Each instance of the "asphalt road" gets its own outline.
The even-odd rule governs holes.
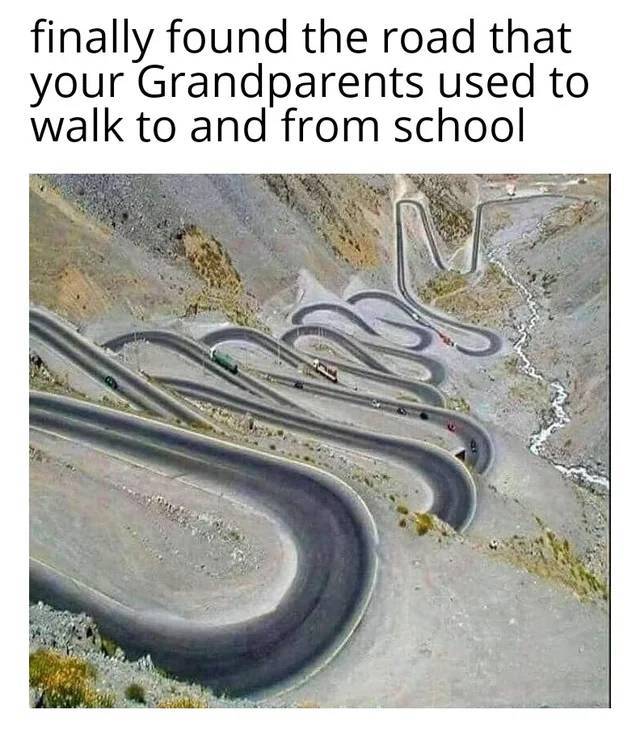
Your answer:
[[[266,385],[246,374],[241,372],[234,374],[212,361],[208,351],[200,343],[177,334],[166,330],[142,330],[134,332],[129,332],[114,338],[104,343],[103,348],[115,351],[121,349],[124,345],[138,341],[144,341],[164,347],[182,356],[204,371],[236,386],[254,395],[269,399],[276,405],[287,404],[294,408],[298,408],[295,404]],[[234,333],[237,329],[233,328],[227,331]],[[255,330],[249,330],[258,334]]]
[[[455,424],[457,437],[466,451],[466,463],[481,475],[488,470],[494,460],[494,447],[487,430],[477,421],[467,414],[449,410],[432,404],[398,400],[369,393],[354,392],[331,384],[305,380],[275,373],[267,373],[270,380],[292,387],[297,381],[305,392],[360,406],[371,406],[374,400],[379,403],[378,411],[397,414],[400,407],[405,411],[404,420],[419,421],[425,432],[425,441],[428,442],[429,426],[435,426],[446,429],[450,423]],[[173,388],[175,381],[160,380]],[[471,441],[475,442],[476,452],[471,451]],[[420,418],[423,413],[427,413],[428,419]],[[184,392],[178,388],[178,392]],[[456,523],[450,523],[455,527]]]
[[[277,688],[319,666],[341,646],[363,615],[375,583],[377,534],[371,516],[357,494],[338,479],[313,467],[281,459],[158,422],[61,396],[31,392],[29,425],[132,457],[139,462],[169,466],[178,474],[205,475],[216,484],[236,487],[260,509],[278,518],[291,534],[297,549],[297,569],[291,586],[274,611],[236,624],[218,626],[213,622],[197,621],[129,608],[124,600],[112,600],[99,592],[99,582],[90,588],[33,559],[30,566],[30,598],[44,600],[62,609],[85,611],[96,619],[104,634],[117,640],[130,655],[150,654],[155,663],[173,674],[211,686],[215,691],[240,694]]]
[[[394,374],[387,362],[372,355],[374,350],[386,356],[395,357],[416,363],[429,374],[429,382],[433,385],[437,385],[443,382],[446,376],[445,368],[439,361],[429,356],[401,348],[357,340],[335,328],[314,324],[302,324],[292,328],[281,335],[280,339],[294,347],[300,337],[314,335],[335,343],[355,356],[360,362],[377,371]]]
[[[415,321],[439,332],[429,320],[478,336],[486,342],[486,348],[472,348],[456,343],[455,348],[464,355],[479,357],[486,357],[499,352],[502,346],[502,340],[497,334],[488,329],[465,323],[426,306],[414,296],[406,282],[406,261],[404,245],[403,207],[413,207],[418,211],[425,233],[429,250],[433,261],[437,268],[443,271],[448,269],[441,256],[435,236],[435,230],[428,211],[421,202],[405,198],[396,201],[395,208],[396,243],[396,285],[401,298],[392,293],[376,290],[368,290],[357,293],[346,299],[352,305],[366,299],[380,300],[390,303],[403,311]],[[477,271],[484,210],[489,206],[497,204],[517,204],[542,198],[552,198],[582,201],[580,197],[547,193],[518,197],[498,198],[481,202],[477,206],[475,212],[471,261],[468,273]]]
[[[316,418],[283,409],[273,409],[249,398],[230,397],[218,388],[184,379],[158,378],[167,386],[188,397],[210,402],[233,409],[249,410],[252,415],[274,424],[305,433],[318,439],[325,439],[353,449],[365,451],[403,465],[414,471],[433,492],[433,505],[428,509],[457,530],[464,531],[474,517],[476,505],[476,488],[471,476],[462,463],[447,452],[428,443],[369,431],[323,418]],[[476,438],[478,445],[477,461],[481,470],[485,469],[493,456],[489,437],[475,422],[469,421],[461,425],[460,437],[462,442],[470,435]]]
[[[384,338],[385,336],[377,331],[363,318],[352,309],[343,304],[336,302],[316,302],[299,307],[291,316],[292,325],[303,325],[308,316],[318,312],[331,312],[336,313],[346,318],[365,332],[370,335]],[[413,333],[418,340],[412,345],[404,348],[408,350],[422,351],[433,342],[433,334],[422,327],[386,319],[380,320],[391,325]]]
[[[222,327],[203,336],[200,341],[209,346],[217,346],[229,341],[243,341],[252,343],[264,349],[295,369],[305,366],[312,370],[312,361],[315,357],[325,362],[326,357],[298,350],[282,339],[276,339],[256,330],[242,327]],[[425,402],[439,406],[444,405],[444,397],[434,386],[418,381],[394,375],[387,367],[382,370],[371,367],[367,368],[331,359],[331,364],[337,367],[340,372],[346,372],[367,379],[383,383],[399,390],[412,393]],[[351,338],[346,335],[342,335],[345,346],[354,354],[366,351]],[[369,354],[368,361],[369,366],[382,364]],[[401,349],[401,356],[407,356]],[[272,375],[266,371],[264,375]]]
[[[362,615],[374,586],[376,563],[376,529],[362,501],[342,482],[321,470],[183,430],[175,426],[56,395],[33,392],[30,398],[30,425],[126,455],[144,463],[168,465],[178,474],[203,474],[221,483],[235,484],[261,508],[277,517],[292,533],[298,553],[298,569],[288,593],[272,614],[231,626],[218,626],[128,609],[125,601],[115,601],[37,561],[31,560],[30,583],[31,599],[42,599],[60,608],[86,611],[132,655],[149,653],[157,664],[175,675],[202,682],[216,690],[239,694],[279,688],[326,662],[344,643]],[[116,377],[119,394],[164,418],[180,418],[190,423],[207,424],[208,420],[175,397],[176,393],[251,413],[272,422],[379,454],[411,468],[426,480],[433,495],[432,512],[462,531],[474,517],[477,490],[469,471],[449,453],[421,442],[369,432],[307,416],[297,408],[275,407],[248,390],[244,398],[188,381],[167,381],[171,391],[165,392],[158,383],[134,372],[43,309],[32,309],[29,316],[32,333],[102,384],[105,374]],[[491,450],[479,434],[479,459],[485,460]],[[167,340],[165,346],[185,343]]]
[[[124,397],[134,406],[151,412],[163,418],[176,419],[190,423],[209,425],[209,420],[193,408],[156,386],[140,374],[131,370],[99,348],[61,320],[43,308],[31,307],[29,313],[29,323],[30,335],[38,339],[94,379],[105,389],[105,377],[109,375],[116,379],[118,387],[117,392],[112,392],[115,399]]]

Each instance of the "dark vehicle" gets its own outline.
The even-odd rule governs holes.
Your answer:
[[[397,413],[401,415],[407,415],[407,413],[406,409],[401,406],[397,408]]]
[[[426,411],[422,411],[419,415],[422,420],[427,420],[429,419],[429,415]]]
[[[457,431],[457,427],[455,423],[453,422],[449,422],[447,425],[447,429],[452,432],[454,433]]]
[[[223,353],[216,350],[216,348],[212,348],[211,352],[211,356],[212,360],[233,374],[237,374],[238,370],[238,365],[227,355]]]
[[[303,383],[300,381],[296,381],[294,384],[294,388],[296,388],[302,390],[304,387]]]
[[[470,448],[472,453],[477,453],[477,444],[475,440],[473,439],[471,439],[470,444]]]
[[[109,387],[113,390],[117,390],[117,383],[115,379],[111,376],[107,375],[104,380],[108,387]]]

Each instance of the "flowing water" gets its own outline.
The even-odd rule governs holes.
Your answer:
[[[525,299],[529,312],[529,319],[517,325],[518,338],[514,345],[514,349],[519,359],[519,369],[528,376],[540,382],[550,389],[552,395],[550,416],[542,419],[542,427],[529,438],[529,449],[535,455],[548,459],[542,452],[549,437],[557,430],[567,425],[571,419],[565,408],[569,393],[566,387],[558,380],[547,380],[540,370],[536,368],[526,351],[527,346],[530,342],[531,335],[540,318],[539,307],[531,290],[522,282],[496,257],[495,252],[487,252],[488,260],[499,268],[505,276],[522,294]],[[553,462],[554,467],[565,476],[592,486],[597,485],[609,490],[609,478],[593,473],[582,465],[568,466]],[[530,240],[538,234],[539,226],[533,232],[523,235],[522,240]]]

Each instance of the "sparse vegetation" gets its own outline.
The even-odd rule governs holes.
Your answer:
[[[580,224],[586,219],[592,215],[596,208],[595,202],[591,200],[586,201],[572,202],[567,205],[560,205],[551,210],[549,214],[545,216],[540,229],[540,235],[535,242],[535,244],[541,244],[555,235],[572,228]]]
[[[426,303],[430,303],[434,302],[438,299],[455,292],[466,287],[466,278],[461,274],[454,271],[445,271],[430,279],[423,287],[419,289],[419,297]]]
[[[460,200],[466,199],[468,195],[468,187],[464,177],[447,175],[414,175],[407,177],[413,182],[417,189],[425,194],[429,201],[429,209],[435,228],[440,235],[445,245],[450,244],[454,246],[461,242],[471,234],[472,219],[470,210],[461,204]]]
[[[140,683],[133,682],[127,686],[125,690],[125,695],[128,700],[142,704],[144,704],[146,700],[145,692],[144,688]]]
[[[43,452],[39,449],[30,445],[29,448],[29,459],[34,461],[41,462],[45,461],[45,456]]]
[[[119,649],[117,644],[113,641],[103,635],[101,638],[101,649],[104,654],[109,657],[114,657]]]
[[[413,514],[413,520],[415,525],[415,529],[418,535],[421,536],[431,531],[435,528],[434,517],[428,513],[421,513],[417,512]]]
[[[88,398],[83,394],[71,387],[67,375],[61,377],[51,371],[43,360],[38,355],[30,355],[29,370],[29,389],[34,390],[56,393],[65,395],[83,400]]]
[[[466,399],[462,397],[451,397],[446,400],[447,408],[454,411],[465,413],[470,413],[470,406]]]
[[[206,281],[206,286],[198,296],[186,305],[185,316],[195,315],[200,311],[218,310],[222,312],[232,321],[240,325],[265,330],[264,325],[258,320],[256,305],[246,291],[241,277],[231,260],[229,254],[215,238],[208,236],[198,228],[192,225],[178,233],[177,238],[183,245],[185,255],[196,271]]]
[[[407,528],[410,521],[418,536],[422,536],[432,531],[437,531],[440,536],[449,536],[451,529],[447,524],[441,521],[434,515],[428,512],[410,511],[406,505],[400,504],[396,506],[396,511],[402,516],[398,525],[402,528]]]
[[[185,696],[162,700],[158,705],[159,708],[205,708],[206,706],[205,702],[194,697]]]
[[[514,536],[496,546],[495,553],[510,562],[524,568],[532,574],[555,581],[571,589],[581,598],[597,598],[606,600],[608,595],[606,583],[594,573],[590,572],[576,554],[568,540],[558,536],[542,522],[541,518],[535,517],[542,534],[533,538]]]
[[[274,194],[289,207],[295,210],[312,224],[338,259],[343,260],[358,270],[380,266],[380,253],[378,243],[380,232],[372,222],[370,212],[378,213],[385,193],[355,176],[347,175],[335,176],[266,174],[261,177]]]
[[[457,273],[449,271],[440,275],[428,282],[418,293],[425,302],[437,302],[438,307],[470,323],[501,327],[508,311],[520,301],[519,292],[496,263],[490,263],[484,272],[472,283],[468,283],[464,277]]]
[[[93,666],[80,658],[64,655],[48,649],[39,649],[29,655],[29,685],[39,691],[42,706],[52,708],[103,708],[112,707],[114,701],[112,695],[98,691],[95,687],[96,672]]]

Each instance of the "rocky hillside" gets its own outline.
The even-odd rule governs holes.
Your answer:
[[[261,306],[275,296],[286,302],[294,301],[299,273],[306,270],[325,287],[339,295],[355,275],[366,285],[388,288],[392,285],[393,239],[393,202],[398,194],[398,176],[247,175],[234,176],[52,175],[32,177],[30,189],[31,205],[31,298],[81,322],[123,309],[139,318],[151,313],[182,315],[201,308],[219,311],[221,317],[256,324]],[[432,176],[405,180],[412,190],[428,194],[443,239],[464,237],[470,224],[470,191],[462,177]],[[206,266],[207,252],[194,257],[195,237],[212,245],[233,277],[219,283],[212,276],[213,262]]]

